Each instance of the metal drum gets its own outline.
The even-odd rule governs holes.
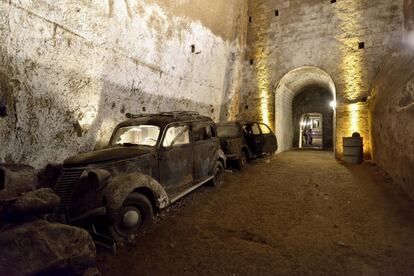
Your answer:
[[[359,136],[361,135],[359,133],[355,133],[350,137],[343,137],[343,156],[344,154],[343,160],[345,163],[354,164],[361,164],[363,161],[363,138]]]

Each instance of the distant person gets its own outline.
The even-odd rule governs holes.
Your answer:
[[[308,133],[309,139],[308,137],[309,145],[311,145],[313,144],[313,130],[311,129],[309,129]]]
[[[302,140],[304,144],[307,144],[307,131],[306,130],[302,132]]]
[[[309,133],[309,129],[306,129],[304,133],[305,139],[305,144],[308,145],[309,143],[309,136],[310,138]]]

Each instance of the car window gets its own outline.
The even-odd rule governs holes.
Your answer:
[[[262,132],[262,134],[270,134],[271,132],[271,131],[267,125],[263,124],[259,124],[260,126],[260,128]]]
[[[213,135],[212,130],[212,126],[209,124],[194,124],[193,129],[193,137],[194,141],[198,141],[207,140],[211,139]]]
[[[252,126],[252,129],[253,135],[259,135],[261,134],[258,124],[254,123]]]
[[[238,137],[239,135],[239,129],[237,125],[219,125],[217,129],[218,129],[218,136],[221,137]]]
[[[212,125],[210,123],[211,136],[213,137],[217,137],[216,128]]]
[[[141,125],[135,126],[123,127],[119,128],[115,134],[113,139],[112,145],[136,145],[155,146],[159,137],[160,129],[158,126],[148,125]]]
[[[189,130],[188,126],[175,126],[168,128],[168,129],[164,138],[163,145],[164,147],[168,147],[181,145],[190,143],[189,134]]]
[[[250,125],[244,125],[243,128],[244,132],[247,134],[251,135],[252,134],[252,130]]]

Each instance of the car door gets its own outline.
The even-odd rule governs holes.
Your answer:
[[[215,160],[214,159],[215,154],[219,147],[218,137],[217,139],[214,126],[209,122],[193,122],[192,125],[193,154],[194,154],[194,178],[197,182],[201,182],[211,176],[211,170]]]
[[[260,128],[263,138],[263,153],[272,153],[276,151],[277,149],[277,141],[275,136],[268,126],[266,124],[260,123],[259,124]]]
[[[243,126],[243,131],[244,129],[246,141],[250,149],[253,153],[254,155],[258,155],[262,153],[263,151],[263,137],[261,133],[260,129],[257,123],[248,123]]]
[[[167,127],[163,137],[159,151],[159,170],[160,182],[168,192],[172,193],[179,192],[180,188],[188,185],[193,182],[193,156],[192,145],[190,139],[190,128],[189,124],[178,124]]]

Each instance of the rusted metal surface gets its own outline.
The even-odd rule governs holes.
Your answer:
[[[68,159],[64,163],[61,175],[55,189],[62,201],[57,211],[57,218],[63,217],[68,222],[74,219],[82,218],[82,222],[90,218],[93,222],[93,216],[100,215],[104,212],[109,217],[116,213],[131,192],[141,192],[150,199],[156,209],[163,209],[171,203],[170,199],[189,190],[212,177],[215,164],[218,160],[225,164],[226,157],[221,149],[216,133],[216,126],[210,118],[188,113],[161,114],[141,116],[135,116],[117,126],[107,148],[97,151],[81,154]],[[139,126],[140,125],[154,125],[160,128],[159,138],[154,146],[129,145],[125,146],[117,145],[114,137],[116,132],[123,127]],[[163,145],[168,129],[176,126],[185,126],[188,132],[188,141],[167,146]],[[196,140],[193,131],[193,127],[204,128],[205,133]]]
[[[277,141],[273,131],[264,135],[258,127],[259,133],[253,133],[252,126],[257,122],[247,122],[237,121],[235,122],[231,122],[219,124],[219,128],[222,128],[222,133],[220,139],[221,146],[226,155],[229,160],[237,160],[241,158],[243,151],[251,158],[265,154],[272,153],[277,150]],[[226,133],[225,128],[237,128],[237,133],[235,130],[230,134]]]

